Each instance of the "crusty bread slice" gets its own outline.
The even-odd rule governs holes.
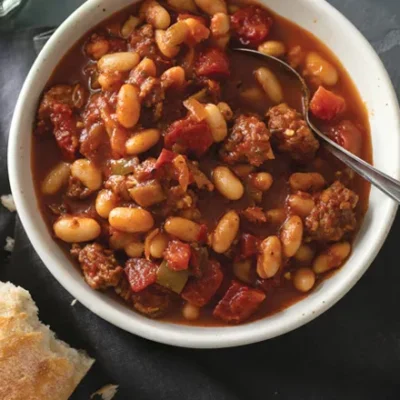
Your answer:
[[[76,387],[95,361],[83,352],[79,352],[56,338],[53,332],[39,321],[37,308],[29,293],[25,290],[10,283],[0,283],[0,400],[61,400],[68,399]]]

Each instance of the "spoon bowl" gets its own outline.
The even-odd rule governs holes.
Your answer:
[[[400,181],[399,181],[380,171],[333,141],[318,129],[312,122],[310,118],[310,101],[311,93],[307,83],[300,73],[284,61],[276,57],[255,50],[244,48],[233,48],[232,50],[264,58],[275,62],[291,73],[295,75],[301,84],[303,116],[310,129],[317,135],[324,145],[327,150],[362,177],[398,203],[400,204]]]

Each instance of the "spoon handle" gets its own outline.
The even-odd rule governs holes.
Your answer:
[[[335,156],[345,164],[356,172],[362,177],[378,188],[398,203],[400,204],[400,182],[375,168],[366,162],[345,149],[334,142],[321,132],[308,120],[309,125],[312,129],[323,141],[327,149]]]

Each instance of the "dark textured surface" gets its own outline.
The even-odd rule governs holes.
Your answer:
[[[0,280],[9,280],[28,289],[39,306],[41,319],[71,345],[85,349],[98,360],[92,370],[73,396],[75,400],[88,399],[89,394],[105,384],[114,383],[121,385],[116,399],[219,399],[294,399],[298,400],[331,399],[400,399],[400,289],[400,269],[396,251],[400,234],[400,218],[397,218],[391,234],[373,265],[352,291],[334,307],[312,323],[284,336],[267,342],[235,349],[204,351],[179,349],[153,343],[134,336],[114,327],[97,317],[78,303],[71,308],[72,298],[53,278],[35,254],[19,224],[15,228],[16,248],[9,263],[3,262],[0,271]],[[60,1],[31,0],[27,7],[10,23],[0,23],[0,30],[14,28],[11,34],[0,33],[0,193],[9,193],[6,177],[6,143],[11,115],[19,89],[34,57],[31,42],[32,32],[16,33],[17,28],[29,26],[41,26],[59,22],[79,4],[79,0]],[[332,4],[345,14],[363,33],[378,51],[388,69],[398,93],[400,87],[400,0],[331,0]],[[13,228],[13,221],[9,213],[0,208],[0,239],[2,244]]]

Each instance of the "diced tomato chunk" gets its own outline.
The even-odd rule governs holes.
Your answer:
[[[240,239],[240,256],[243,258],[248,258],[256,254],[257,254],[260,243],[260,239],[250,234],[246,233],[243,233]]]
[[[219,318],[228,323],[240,323],[249,318],[257,309],[267,296],[262,291],[255,289],[253,289],[237,281],[232,281],[231,285],[220,302],[218,304],[214,310],[213,316]]]
[[[168,246],[164,252],[164,258],[167,262],[170,269],[175,271],[179,271],[188,269],[191,255],[191,249],[189,245],[178,240],[173,240],[169,242]]]
[[[172,293],[168,290],[156,284],[148,287],[142,291],[132,296],[132,301],[134,309],[143,314],[151,318],[157,318],[162,316],[167,313],[172,302]]]
[[[51,121],[54,127],[54,135],[58,145],[66,158],[72,160],[74,157],[79,145],[78,133],[76,126],[76,120],[73,114],[73,112],[70,106],[66,104],[55,102],[52,107],[52,110],[50,116]]]
[[[186,151],[194,154],[198,157],[202,156],[209,148],[213,144],[213,139],[211,131],[206,121],[199,122],[188,117],[184,119],[176,121],[169,126],[165,133],[164,140],[166,148],[171,148],[175,145],[178,145],[180,150]]]
[[[230,73],[229,64],[229,60],[225,53],[221,49],[217,48],[208,48],[201,53],[197,61],[195,71],[198,76],[204,76],[213,79],[219,79],[229,77]]]
[[[310,106],[311,111],[317,118],[328,121],[334,119],[336,116],[344,111],[346,107],[346,103],[343,98],[328,90],[321,86],[320,86],[314,95],[311,101]]]
[[[177,154],[171,151],[164,148],[161,152],[159,156],[155,165],[155,168],[158,169],[167,164],[173,163],[172,162],[177,155]]]
[[[139,292],[156,282],[158,266],[154,263],[150,261],[143,258],[132,258],[127,261],[124,269],[132,290],[134,293]]]
[[[210,259],[204,270],[201,278],[191,277],[185,287],[181,295],[183,299],[198,307],[203,307],[210,301],[222,283],[223,275],[219,262]]]
[[[242,44],[255,46],[261,43],[268,35],[273,24],[273,20],[266,10],[263,8],[255,5],[251,5],[240,9],[231,16],[231,27]]]
[[[362,156],[363,135],[361,131],[351,121],[345,120],[340,123],[336,126],[331,128],[327,133],[330,138],[343,147],[354,154],[358,156]]]

